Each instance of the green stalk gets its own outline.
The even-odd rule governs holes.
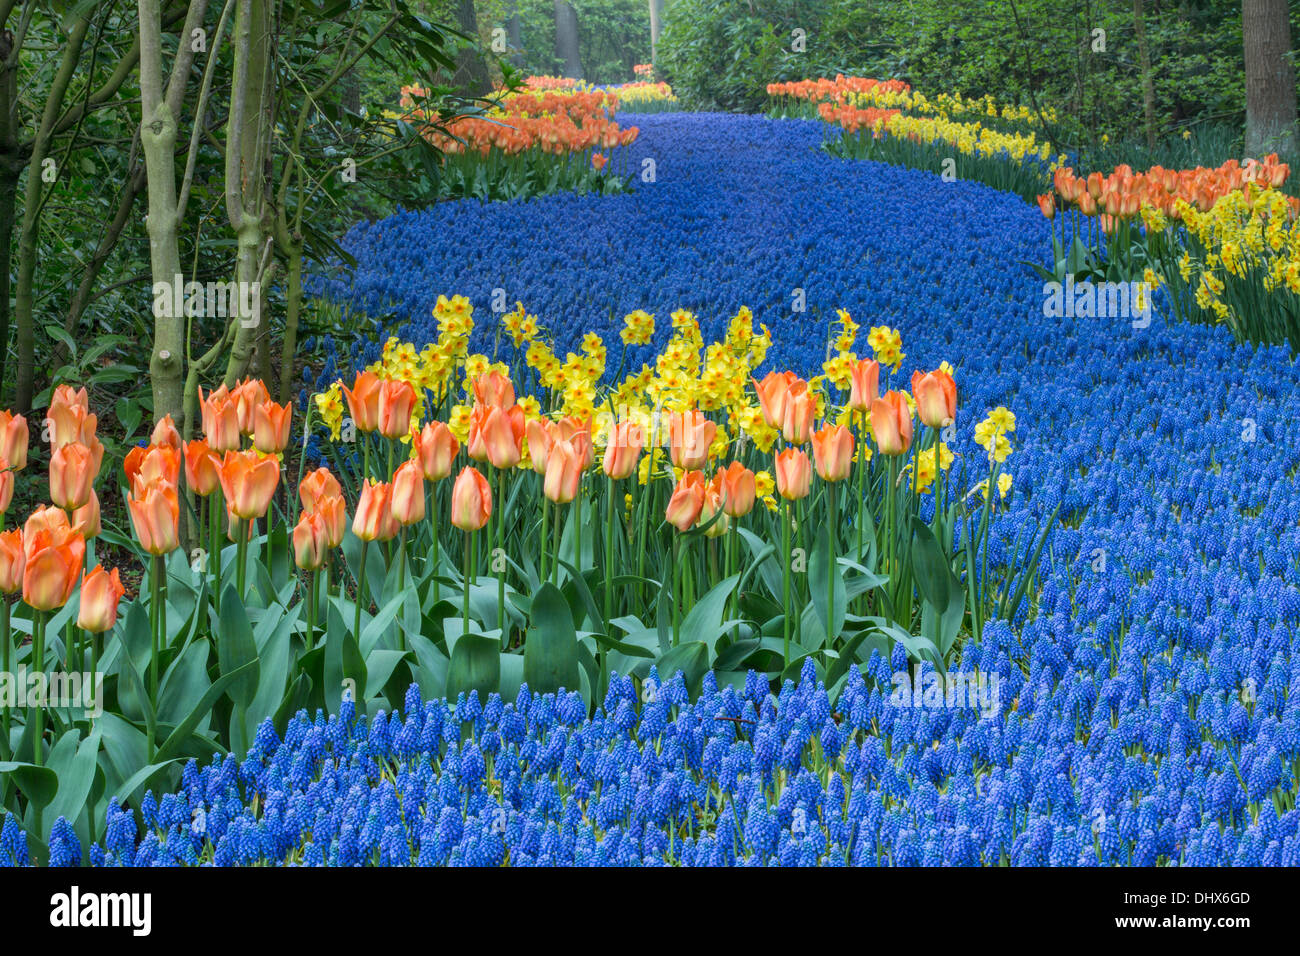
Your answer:
[[[827,493],[830,517],[828,528],[828,558],[827,611],[827,646],[832,648],[835,636],[832,632],[834,588],[835,572],[835,539],[837,526],[837,485],[833,483],[827,483]]]
[[[308,598],[309,602],[308,613],[308,624],[306,642],[306,649],[309,653],[314,645],[320,574],[319,570],[311,572],[309,579],[309,587]]]
[[[32,663],[38,673],[44,673],[45,640],[45,613],[39,610],[34,612],[34,625],[32,649]],[[33,707],[35,725],[33,762],[39,767],[43,765],[44,756],[43,751],[44,723],[45,717],[43,704]],[[37,808],[37,832],[40,833],[39,816],[39,808]]]
[[[469,614],[470,592],[473,558],[473,544],[474,540],[472,532],[467,532],[465,539],[464,593],[463,600],[463,636],[469,634]]]
[[[561,539],[561,508],[556,504],[553,526],[553,557],[551,567],[552,583],[558,587]]]
[[[504,555],[504,524],[508,474],[505,470],[501,470],[498,477],[497,528],[496,546]],[[497,574],[497,591],[498,601],[497,606],[498,626],[503,642],[506,640],[504,606],[505,570]]]
[[[370,541],[363,539],[361,543],[360,565],[354,615],[354,635],[359,641],[360,635],[362,608],[365,598],[367,562],[367,552]]]
[[[790,654],[789,650],[791,625],[790,615],[791,565],[791,525],[789,500],[783,497],[782,501],[783,521],[783,552],[782,556],[783,574],[783,670],[789,664]]]
[[[604,550],[605,574],[604,615],[607,635],[610,630],[609,625],[612,615],[613,586],[612,581],[614,560],[613,559],[613,537],[615,517],[615,480],[607,475],[607,515]],[[604,666],[605,648],[601,644],[600,653],[602,672]]]
[[[538,576],[540,581],[545,581],[549,578],[547,573],[548,557],[546,545],[550,501],[543,494],[542,501],[542,513],[539,525],[538,544],[538,559],[539,563]]]
[[[673,647],[679,644],[682,595],[682,589],[684,582],[684,576],[683,563],[681,559],[681,540],[680,533],[673,536],[673,560],[675,576],[673,591]]]
[[[162,603],[162,580],[163,558],[155,555],[152,562],[151,579],[151,616],[153,625],[152,632],[150,670],[150,702],[156,706],[158,686],[159,657],[163,640],[163,629],[165,625]]]
[[[11,633],[10,624],[11,606],[7,596],[0,600],[0,646],[0,654],[3,673],[11,673]],[[8,749],[9,741],[10,717],[9,709],[6,705],[0,713],[0,728],[2,728],[4,745]]]
[[[219,485],[214,490],[211,497],[209,519],[210,524],[209,533],[210,540],[209,551],[209,559],[212,563],[213,583],[213,603],[219,614],[220,610],[223,541],[221,529],[221,514],[224,509],[223,491]]]

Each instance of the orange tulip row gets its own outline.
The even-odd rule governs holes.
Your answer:
[[[881,80],[862,77],[846,77],[841,74],[832,79],[823,78],[767,84],[766,90],[769,96],[784,96],[811,101],[830,99],[844,100],[845,95],[867,93],[875,90],[900,93],[910,91],[910,85],[900,80]]]
[[[45,419],[45,431],[50,443],[49,490],[53,505],[37,507],[21,528],[0,533],[0,591],[7,594],[21,593],[24,601],[36,611],[49,612],[65,605],[81,583],[78,626],[96,634],[110,629],[116,621],[117,604],[124,591],[118,570],[99,566],[85,572],[87,542],[101,532],[99,500],[92,486],[101,468],[104,449],[96,434],[97,417],[89,411],[87,391],[57,386]],[[27,467],[29,432],[25,417],[4,411],[0,417],[0,515],[7,511],[12,500],[14,473]]]
[[[873,107],[859,108],[849,104],[822,102],[817,107],[819,117],[826,123],[839,125],[847,132],[855,132],[862,129],[874,131],[884,127],[890,118],[901,113],[899,109],[884,109]]]
[[[1100,213],[1113,218],[1128,218],[1136,215],[1144,205],[1153,207],[1171,218],[1180,218],[1177,205],[1181,200],[1206,212],[1223,196],[1257,186],[1281,186],[1289,176],[1289,166],[1274,153],[1261,160],[1248,159],[1244,165],[1233,159],[1216,168],[1199,167],[1187,170],[1171,170],[1156,166],[1143,173],[1136,173],[1126,164],[1119,165],[1108,177],[1094,171],[1085,177],[1076,175],[1071,167],[1058,167],[1053,176],[1054,192],[1037,196],[1039,208],[1048,219],[1053,218],[1058,207],[1058,196],[1062,209],[1073,205],[1088,217]],[[1292,198],[1293,208],[1300,209],[1300,205]]]

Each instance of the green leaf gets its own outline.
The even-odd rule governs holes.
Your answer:
[[[810,596],[821,633],[833,642],[842,632],[847,611],[847,592],[839,564],[828,551],[832,538],[830,529],[823,525],[814,544],[808,567]]]
[[[14,761],[0,762],[0,774],[7,774],[11,775],[22,793],[34,804],[41,807],[48,806],[57,793],[59,782],[57,774],[48,766],[40,766],[30,763]]]
[[[227,682],[229,697],[236,707],[247,708],[256,695],[259,678],[257,650],[249,620],[234,585],[227,585],[221,601],[220,616],[220,629],[217,639],[218,662],[221,674],[239,673],[242,677],[237,681]]]
[[[917,587],[926,602],[941,612],[948,608],[951,593],[961,587],[951,570],[948,560],[929,527],[918,518],[913,517],[912,565]]]
[[[682,672],[689,693],[693,696],[697,695],[704,675],[709,668],[709,650],[703,642],[682,643],[672,648],[658,659],[656,665],[661,681],[667,682],[673,678],[678,671]]]
[[[206,641],[193,641],[185,647],[169,668],[161,683],[159,694],[158,719],[165,724],[176,724],[189,712],[194,700],[201,698],[211,683],[207,675],[208,646]]]
[[[180,747],[191,735],[202,719],[211,709],[216,702],[229,687],[242,679],[246,679],[247,673],[257,668],[256,660],[247,662],[220,676],[211,685],[188,716],[175,728],[155,754],[155,762],[165,760],[173,756],[184,756],[178,753]]]
[[[448,670],[446,694],[447,698],[454,701],[460,692],[478,691],[480,701],[486,701],[489,694],[497,691],[500,679],[500,642],[495,638],[471,633],[461,635],[453,649]]]
[[[733,620],[720,623],[720,619],[725,610],[727,602],[741,576],[736,574],[718,583],[692,607],[681,624],[680,639],[682,643],[698,641],[705,645],[711,658],[718,639],[740,622]]]
[[[546,583],[533,598],[529,626],[524,643],[523,679],[534,693],[557,693],[561,687],[571,691],[579,688],[577,637],[569,607],[562,594],[553,584]]]
[[[58,790],[54,800],[49,803],[43,822],[46,832],[41,835],[44,842],[48,841],[49,832],[56,820],[61,816],[74,823],[85,806],[97,769],[101,731],[95,730],[82,741],[78,729],[68,729],[51,752],[48,765],[58,776]]]

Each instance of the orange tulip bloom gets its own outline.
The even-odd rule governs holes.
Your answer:
[[[807,455],[799,448],[787,448],[776,456],[774,469],[776,487],[781,496],[789,500],[796,500],[806,497],[810,490],[812,467]]]
[[[116,622],[119,602],[126,591],[120,580],[119,570],[115,568],[109,573],[101,564],[82,578],[78,622],[79,628],[92,633],[101,633],[112,629]]]
[[[770,427],[781,428],[784,423],[786,398],[792,385],[800,379],[792,372],[788,371],[782,373],[773,371],[768,373],[761,382],[751,378],[757,393],[764,419]]]
[[[1055,198],[1053,194],[1049,193],[1036,196],[1038,206],[1044,217],[1050,220],[1054,218],[1055,214]]]
[[[526,426],[523,411],[518,405],[505,409],[494,406],[475,405],[471,415],[468,443],[468,455],[478,461],[488,461],[496,468],[511,468],[518,464],[521,458],[522,439]]]
[[[347,524],[346,506],[343,497],[326,495],[316,499],[313,514],[319,514],[325,522],[328,546],[332,549],[340,546],[344,540]]]
[[[313,514],[317,509],[317,502],[324,497],[342,497],[342,486],[327,468],[321,467],[305,475],[300,483],[299,494],[304,510]]]
[[[38,531],[45,530],[52,531],[69,530],[71,526],[66,513],[61,508],[50,506],[38,506],[28,517],[23,528],[24,541],[31,539]]]
[[[220,478],[221,459],[209,446],[205,440],[199,439],[183,444],[183,453],[185,477],[187,486],[200,496],[205,497],[209,495],[219,486]]]
[[[254,446],[265,454],[278,454],[283,452],[289,443],[291,422],[292,405],[281,406],[269,400],[255,407],[254,412]]]
[[[79,403],[69,404],[61,401],[56,397],[48,408],[45,421],[49,431],[51,448],[56,449],[74,441],[88,445],[96,433],[97,417],[87,411],[86,407]]]
[[[0,534],[0,592],[7,594],[14,594],[21,588],[25,561],[24,536],[22,530],[16,528]]]
[[[26,467],[29,438],[29,432],[26,419],[20,415],[15,416],[9,411],[2,411],[0,415],[0,458],[4,459],[13,471],[21,471]]]
[[[403,526],[408,526],[423,520],[425,516],[425,484],[419,463],[413,460],[409,460],[397,467],[392,481],[391,508],[394,519]]]
[[[417,398],[414,388],[407,381],[393,380],[383,380],[379,386],[378,417],[378,429],[381,434],[390,439],[396,440],[407,436],[411,430],[411,417]]]
[[[182,440],[170,414],[167,414],[156,424],[151,436],[151,445],[168,446],[179,450],[182,445]]]
[[[556,439],[549,449],[543,487],[544,495],[551,501],[562,504],[572,502],[576,497],[579,489],[582,474],[581,459],[581,451],[574,448],[572,442],[562,439]]]
[[[507,408],[514,405],[516,401],[515,391],[508,377],[495,370],[476,377],[473,383],[473,390],[477,404]]]
[[[937,429],[945,427],[955,420],[957,400],[957,388],[951,374],[941,369],[923,374],[914,371],[912,378],[912,391],[920,420],[930,428]]]
[[[81,576],[85,555],[85,542],[81,535],[69,528],[51,529],[41,528],[30,537],[24,536],[25,564],[23,574],[23,600],[36,610],[49,611],[63,606],[70,598]]]
[[[306,570],[317,570],[324,565],[330,551],[329,532],[325,519],[321,514],[303,513],[293,531],[293,545],[295,562],[299,568]]]
[[[812,435],[813,450],[817,473],[825,481],[836,482],[848,477],[852,466],[854,447],[854,439],[848,428],[842,425],[826,425]]]
[[[178,528],[179,512],[178,494],[175,486],[159,482],[140,486],[128,498],[128,507],[137,537],[145,551],[154,556],[168,554],[179,546]]]
[[[279,462],[273,458],[263,457],[253,450],[241,452],[227,451],[220,472],[220,480],[229,511],[239,518],[245,520],[260,518],[266,514],[278,485],[280,475]]]
[[[459,475],[453,487],[451,503],[451,521],[454,526],[466,532],[477,531],[486,525],[492,513],[492,498],[490,488],[485,478],[474,467],[466,467]]]
[[[802,444],[808,441],[812,430],[816,413],[816,398],[804,380],[798,380],[789,387],[783,409],[783,419],[781,425],[783,438],[788,442],[795,444]]]
[[[379,408],[380,380],[372,371],[361,371],[356,377],[353,388],[349,390],[346,385],[342,386],[352,418],[358,430],[365,432],[372,432],[378,429],[379,421]]]
[[[73,529],[79,532],[88,541],[98,536],[102,530],[100,504],[96,493],[92,489],[88,502],[73,513],[71,525]]]
[[[592,166],[598,172],[602,171],[608,160],[607,157],[600,153],[594,153],[591,158]]]
[[[387,483],[372,483],[367,479],[363,484],[352,526],[354,534],[363,541],[388,541],[397,535],[399,526],[392,513],[392,486]]]
[[[224,385],[204,396],[201,387],[199,393],[202,423],[202,427],[208,443],[212,450],[218,454],[239,449],[241,445],[240,425],[237,402],[232,397]]]
[[[51,398],[51,405],[57,404],[77,408],[84,412],[89,412],[89,398],[87,389],[84,387],[74,390],[70,385],[62,384],[54,388]]]
[[[590,420],[571,415],[558,420],[555,427],[555,438],[569,441],[580,454],[581,468],[584,470],[590,466],[594,459],[594,454],[592,436],[592,424]]]
[[[665,510],[665,519],[680,532],[688,531],[698,520],[703,508],[706,491],[704,475],[697,471],[686,471],[675,487]]]
[[[260,380],[249,378],[239,383],[230,393],[236,405],[240,431],[246,435],[252,435],[256,427],[256,409],[270,401],[269,391],[264,383]]]
[[[79,443],[74,442],[62,446],[53,452],[50,462],[50,497],[55,504],[67,510],[74,510],[86,504],[89,500],[94,474],[91,470],[92,458],[90,450]]]
[[[14,472],[9,469],[7,463],[0,459],[0,514],[6,513],[11,505],[14,488]]]
[[[124,469],[127,479],[128,488],[133,490],[137,484],[148,485],[159,481],[174,486],[178,484],[181,464],[181,451],[169,446],[157,446],[151,445],[146,448],[134,447],[127,455],[124,462]]]
[[[872,401],[879,397],[879,363],[873,359],[862,359],[853,363],[850,368],[851,383],[848,407],[853,410],[862,412],[869,411]]]
[[[555,424],[546,420],[530,419],[526,421],[525,430],[532,469],[539,474],[545,474],[550,449],[555,439]]]
[[[428,481],[436,481],[446,477],[450,474],[453,461],[459,450],[459,443],[447,425],[441,422],[426,423],[420,431],[412,433],[412,443],[413,457],[419,461],[423,477]]]
[[[719,468],[712,480],[706,483],[704,497],[698,522],[701,526],[707,524],[721,511],[721,515],[705,532],[706,537],[714,538],[722,536],[728,529],[730,520],[725,508],[726,493],[724,483],[725,472]]]
[[[707,464],[711,444],[716,436],[717,428],[716,424],[708,419],[697,409],[669,415],[670,451],[673,464],[688,471],[701,468]]]
[[[615,425],[608,439],[602,463],[603,470],[606,475],[614,479],[624,479],[631,476],[636,470],[638,460],[643,444],[643,434],[640,425],[634,422],[626,421]]]
[[[913,437],[913,426],[910,408],[903,393],[891,390],[884,397],[873,402],[871,413],[871,428],[881,454],[896,456],[905,454],[909,448]]]
[[[752,510],[756,497],[756,478],[753,472],[737,461],[733,461],[725,470],[720,468],[713,479],[719,482],[723,491],[723,508],[730,517],[741,518]]]

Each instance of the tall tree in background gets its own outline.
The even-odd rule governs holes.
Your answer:
[[[659,38],[662,28],[665,0],[648,0],[651,36],[651,59],[653,63],[656,57]]]
[[[1297,105],[1294,68],[1290,59],[1291,43],[1287,0],[1242,0],[1242,25],[1246,86],[1246,120],[1245,147],[1247,155],[1254,156],[1276,151],[1290,158],[1296,157],[1297,139]]]
[[[580,79],[584,76],[579,51],[579,38],[576,11],[568,0],[555,0],[556,57],[562,63],[562,72],[565,77]]]
[[[471,96],[481,96],[492,88],[486,63],[479,48],[479,31],[474,0],[459,0],[457,7],[457,18],[459,30],[469,38],[468,42],[462,40],[460,48],[456,56],[455,84],[459,90]]]

